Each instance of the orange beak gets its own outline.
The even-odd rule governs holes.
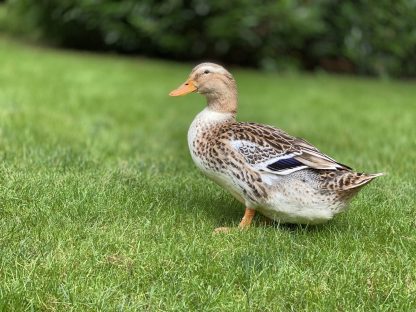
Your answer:
[[[194,81],[190,79],[188,79],[188,80],[176,89],[170,92],[169,95],[172,96],[180,96],[188,94],[197,90],[197,88]]]

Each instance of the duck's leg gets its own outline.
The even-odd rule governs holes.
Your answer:
[[[253,218],[255,215],[255,209],[247,208],[245,209],[245,213],[238,227],[241,229],[244,229],[249,227],[251,223]]]
[[[255,209],[247,208],[245,209],[245,213],[242,219],[239,224],[238,228],[241,229],[247,229],[250,225],[255,214]],[[215,234],[220,233],[228,232],[232,229],[228,227],[218,227],[220,228],[216,228],[214,231]]]

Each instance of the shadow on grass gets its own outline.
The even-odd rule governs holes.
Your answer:
[[[261,226],[265,228],[272,228],[285,231],[288,232],[296,233],[303,232],[301,233],[308,232],[308,233],[315,232],[319,232],[325,230],[326,226],[329,223],[324,224],[314,225],[302,224],[298,224],[280,223],[280,222],[269,219],[263,216],[261,216],[261,218],[267,220],[263,223],[260,223]]]

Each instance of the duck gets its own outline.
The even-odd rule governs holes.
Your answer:
[[[234,77],[223,66],[212,63],[202,63],[193,68],[187,80],[168,95],[175,97],[197,92],[206,98],[206,106],[194,119],[189,128],[187,138],[191,157],[196,166],[209,178],[231,193],[246,208],[238,228],[243,229],[248,228],[257,212],[278,223],[305,224],[323,224],[347,209],[351,200],[361,188],[384,173],[371,174],[355,172],[352,168],[339,162],[325,154],[304,139],[293,136],[276,127],[250,122],[239,122],[236,118],[238,105],[237,86]],[[229,231],[229,227],[221,227],[214,230],[215,233]]]

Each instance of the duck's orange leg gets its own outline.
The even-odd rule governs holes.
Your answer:
[[[245,209],[245,213],[238,227],[241,229],[244,229],[249,227],[251,223],[253,218],[255,215],[255,209],[247,208]]]
[[[245,209],[245,213],[242,219],[239,224],[238,228],[241,229],[247,229],[250,225],[255,214],[255,209],[247,208]],[[232,229],[228,227],[219,227],[214,230],[214,234],[228,232]]]

